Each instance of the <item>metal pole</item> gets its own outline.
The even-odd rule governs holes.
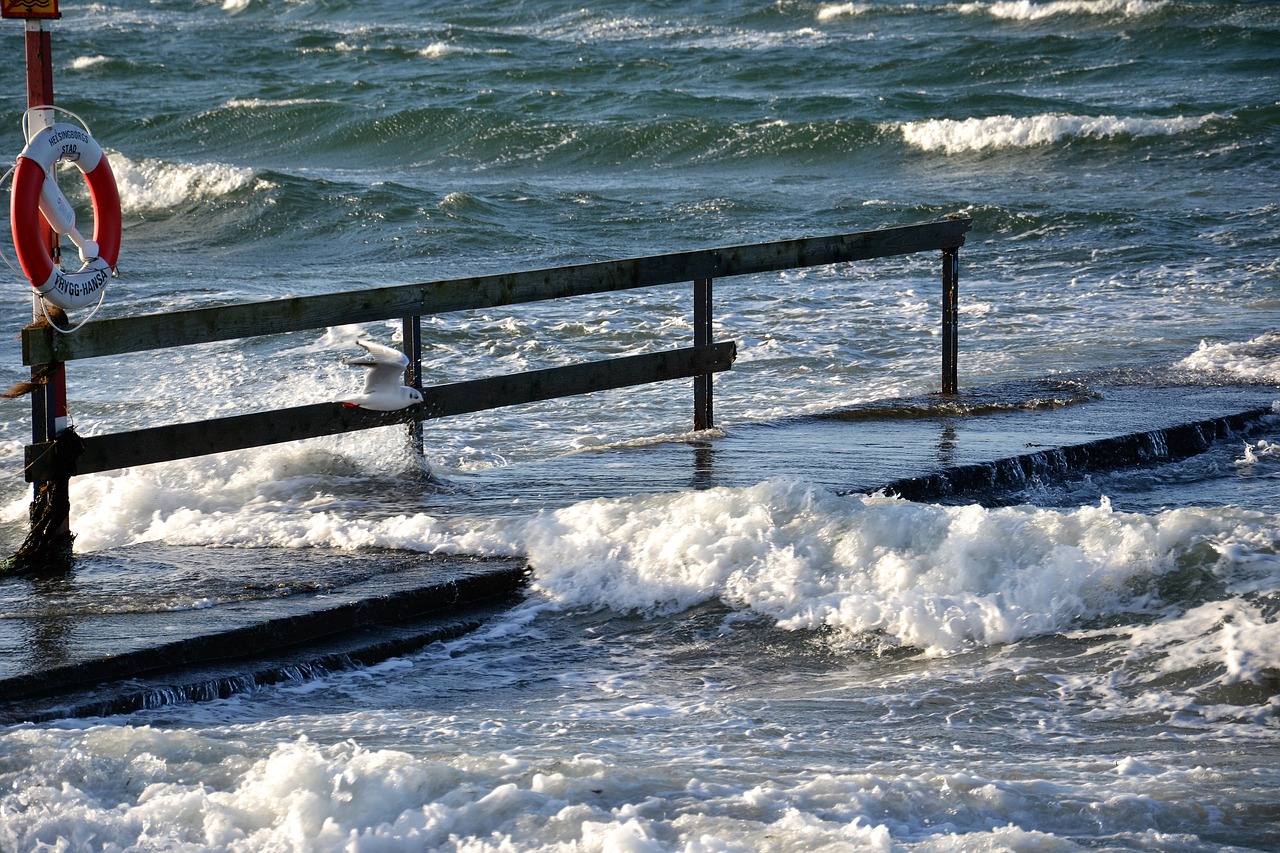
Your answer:
[[[942,249],[942,394],[953,395],[958,392],[957,370],[958,352],[958,248]]]
[[[709,346],[712,342],[712,278],[694,280],[694,346]],[[694,431],[710,429],[713,425],[712,382],[713,374],[700,374],[694,378]]]
[[[420,390],[423,386],[422,368],[421,364],[422,352],[421,316],[413,316],[402,319],[402,334],[404,351],[409,360],[405,373],[405,384]],[[412,447],[420,459],[424,455],[422,421],[414,420],[409,426],[409,435]]]

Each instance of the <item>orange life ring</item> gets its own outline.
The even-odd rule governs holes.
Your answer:
[[[121,238],[121,204],[114,176],[101,147],[85,129],[71,123],[56,123],[35,133],[18,157],[11,192],[11,229],[18,261],[36,292],[53,304],[65,309],[82,308],[98,300],[117,263]],[[84,239],[75,226],[75,212],[48,172],[58,160],[73,163],[84,175],[92,201],[94,228],[93,240]],[[76,272],[64,272],[52,260],[39,223],[42,217],[60,235],[68,235],[78,248],[83,266]]]

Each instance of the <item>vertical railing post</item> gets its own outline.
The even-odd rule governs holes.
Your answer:
[[[712,342],[712,278],[694,280],[694,346],[709,346]],[[694,431],[710,429],[713,425],[712,382],[712,373],[698,375],[694,379]]]
[[[421,389],[423,384],[421,359],[422,353],[421,316],[411,316],[402,319],[402,336],[404,351],[409,361],[405,371],[405,385]],[[411,446],[419,458],[424,454],[422,422],[415,419],[409,426],[409,434]]]
[[[958,247],[942,249],[942,394],[953,395],[958,392],[957,370],[958,352]]]

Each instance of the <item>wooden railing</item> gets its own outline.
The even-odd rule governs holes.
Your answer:
[[[694,377],[694,428],[705,429],[712,425],[711,376],[732,366],[736,352],[734,342],[712,343],[712,284],[714,279],[938,250],[942,251],[942,392],[956,392],[958,251],[973,220],[950,218],[918,225],[694,251],[338,293],[91,321],[72,334],[62,334],[47,326],[29,326],[22,335],[24,365],[38,366],[142,351],[399,318],[403,320],[405,352],[411,357],[406,383],[420,387],[421,316],[689,282],[694,285],[694,341],[691,347],[422,388],[424,403],[396,412],[379,412],[326,403],[84,437],[73,466],[58,465],[59,440],[37,441],[26,448],[26,480],[40,484],[62,472],[83,474],[402,423],[416,424],[431,419],[622,387]]]

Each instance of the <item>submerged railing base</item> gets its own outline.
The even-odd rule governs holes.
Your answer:
[[[70,477],[75,471],[75,465],[84,448],[84,440],[71,428],[66,428],[54,440],[40,445],[40,467],[48,473],[36,480],[35,494],[29,508],[30,527],[27,536],[14,554],[0,562],[0,576],[7,574],[34,574],[66,571],[72,567],[74,535],[70,531]]]

